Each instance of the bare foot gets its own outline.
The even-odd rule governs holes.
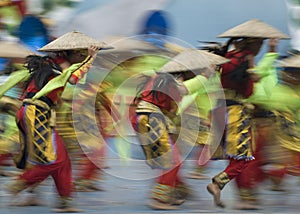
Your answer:
[[[260,207],[258,202],[247,200],[242,200],[237,203],[236,204],[235,209],[242,210],[258,210],[262,208]]]
[[[208,183],[207,188],[208,192],[213,195],[214,199],[215,205],[222,208],[225,208],[225,204],[220,200],[220,196],[221,190],[217,184],[213,183],[209,184]]]
[[[164,203],[154,199],[152,200],[148,203],[148,205],[149,207],[155,210],[175,210],[179,209],[178,206],[178,205],[168,203]]]

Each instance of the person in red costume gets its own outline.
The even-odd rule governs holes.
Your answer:
[[[180,155],[176,145],[176,137],[177,131],[173,119],[177,112],[178,104],[181,100],[182,96],[200,89],[204,85],[200,84],[207,80],[205,76],[199,75],[190,77],[181,83],[175,78],[176,74],[183,76],[180,72],[175,73],[157,72],[156,74],[145,79],[138,88],[137,104],[136,111],[136,117],[133,121],[133,126],[137,132],[140,143],[146,158],[146,163],[153,169],[160,169],[161,173],[157,179],[152,191],[150,198],[149,206],[154,209],[159,209],[168,210],[177,209],[177,206],[184,203],[187,193],[187,187],[179,173],[181,165]]]
[[[226,106],[222,106],[215,109],[214,112],[217,113],[220,108],[225,109],[226,115],[226,122],[223,114],[223,120],[218,124],[224,124],[225,126],[223,140],[226,153],[225,156],[229,159],[229,163],[225,170],[213,177],[212,183],[207,186],[208,191],[213,195],[216,206],[225,207],[225,205],[220,198],[220,193],[226,184],[243,172],[243,169],[253,160],[251,136],[250,116],[249,106],[245,103],[242,100],[250,96],[253,92],[254,82],[260,80],[257,75],[248,73],[247,70],[254,67],[254,58],[258,53],[262,45],[263,39],[259,38],[242,38],[231,40],[231,41],[234,46],[234,49],[226,53],[224,56],[232,61],[222,65],[221,78],[221,82],[224,90]],[[218,116],[222,119],[222,114]]]
[[[265,75],[254,72],[255,64],[255,57],[259,52],[263,43],[264,39],[271,38],[284,38],[286,39],[290,37],[269,25],[257,19],[253,19],[237,26],[221,34],[217,37],[231,38],[225,48],[224,52],[226,57],[231,61],[222,65],[220,76],[225,96],[225,100],[220,100],[219,106],[212,113],[216,115],[217,122],[220,126],[221,134],[223,134],[222,141],[219,148],[222,148],[222,157],[228,159],[229,163],[224,170],[212,178],[212,183],[207,185],[207,189],[213,196],[216,206],[224,208],[225,204],[220,199],[221,191],[227,183],[241,175],[247,168],[247,167],[255,158],[253,154],[253,141],[251,133],[251,124],[252,111],[256,107],[246,100],[254,93],[254,83],[260,81]],[[234,48],[228,51],[228,49],[232,47]],[[220,115],[220,112],[225,114]]]
[[[109,97],[106,92],[112,86],[107,80],[100,83],[95,79],[90,81],[91,77],[86,77],[88,79],[78,95],[77,101],[73,102],[73,109],[76,109],[75,112],[80,112],[80,114],[76,114],[75,118],[79,117],[75,120],[80,122],[74,127],[80,132],[87,133],[80,143],[82,151],[80,153],[80,161],[78,173],[75,179],[76,191],[98,191],[103,190],[94,183],[100,178],[102,173],[101,170],[104,166],[104,162],[106,145],[106,141],[108,137],[108,134],[105,129],[105,126],[101,120],[101,116],[109,117],[105,114],[109,114],[112,120],[106,123],[112,127],[121,119],[121,115]],[[96,119],[96,126],[88,125],[94,118]],[[94,134],[99,132],[102,138],[102,140]],[[88,145],[84,145],[87,136],[89,139]],[[95,102],[90,102],[94,97],[96,97]],[[79,124],[85,124],[83,126]]]
[[[21,147],[19,155],[15,158],[15,162],[18,168],[25,169],[24,173],[19,176],[15,181],[8,185],[7,189],[11,194],[16,194],[29,187],[33,187],[43,181],[49,176],[53,177],[59,196],[59,203],[56,211],[63,212],[76,212],[81,211],[76,208],[72,207],[71,203],[73,186],[72,181],[71,165],[69,157],[62,140],[55,128],[55,123],[53,120],[54,112],[52,111],[59,102],[61,94],[65,86],[52,89],[47,93],[35,99],[34,98],[49,82],[62,74],[62,67],[58,65],[56,61],[48,56],[40,56],[32,55],[27,57],[27,61],[26,66],[29,72],[29,76],[24,85],[24,94],[22,98],[23,104],[21,108],[17,111],[16,117],[19,130]],[[68,79],[71,84],[75,84],[88,70],[92,64],[100,47],[94,46],[90,46],[87,51],[85,56],[81,55],[79,51],[71,51],[68,56],[69,62],[71,64],[76,62],[75,58],[81,59],[81,63],[77,67],[73,69],[71,74]]]

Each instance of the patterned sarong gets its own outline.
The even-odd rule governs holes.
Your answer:
[[[165,116],[159,109],[159,108],[151,104],[146,102],[142,102],[138,107],[137,122],[137,127],[138,137],[142,148],[146,157],[146,162],[151,168],[156,169],[171,169],[174,165],[174,160],[172,148],[173,146],[169,134],[174,132],[174,124],[172,124],[170,119]],[[143,112],[142,108],[147,109],[146,112]]]
[[[138,136],[143,150],[146,157],[146,161],[149,166],[154,169],[158,168],[161,169],[170,169],[173,165],[171,144],[169,141],[169,135],[167,130],[165,121],[162,114],[155,113],[150,114],[139,114],[137,118],[138,120],[138,129],[139,133]]]
[[[233,105],[227,107],[227,120],[226,125],[225,146],[226,156],[231,158],[238,159],[243,159],[250,160],[255,158],[252,155],[251,129],[250,128],[251,124],[250,115],[246,107],[242,105]]]
[[[288,149],[296,152],[300,152],[300,130],[299,125],[292,114],[285,112],[276,112],[276,115],[278,115],[278,123],[279,128],[277,134],[280,142],[282,146]]]
[[[201,145],[205,145],[209,143],[208,141],[210,136],[210,128],[206,125],[201,122],[205,119],[203,119],[199,117],[193,116],[194,115],[183,114],[181,122],[180,133],[180,140],[193,146]]]
[[[52,128],[50,124],[50,119],[51,115],[49,106],[45,103],[39,100],[33,101],[30,99],[25,99],[24,101],[23,118],[19,118],[18,125],[20,127],[25,127],[21,128],[20,135],[21,151],[20,155],[16,157],[17,165],[21,160],[25,161],[24,158],[27,159],[24,155],[28,157],[28,161],[33,164],[48,164],[53,163],[56,159],[56,146],[54,138],[52,135]],[[22,168],[26,166],[19,166]]]

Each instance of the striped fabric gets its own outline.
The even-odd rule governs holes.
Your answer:
[[[54,138],[52,135],[52,128],[49,123],[50,117],[50,110],[47,104],[41,101],[34,101],[35,105],[31,104],[32,100],[26,98],[24,101],[25,106],[24,115],[24,121],[25,129],[21,139],[21,144],[27,145],[28,157],[28,161],[34,164],[48,164],[53,163],[56,159],[56,146]]]
[[[146,161],[149,166],[154,169],[170,169],[173,165],[173,157],[172,153],[171,144],[169,140],[169,136],[168,131],[166,127],[166,123],[163,115],[158,113],[153,113],[151,114],[139,114],[137,120],[138,118],[138,135],[140,142],[142,148],[146,157]]]
[[[251,131],[250,128],[251,124],[250,120],[250,116],[246,108],[242,105],[233,105],[227,107],[227,122],[226,127],[225,146],[226,156],[232,158],[240,160],[243,159],[250,160],[255,158],[252,155]]]
[[[172,200],[172,193],[174,192],[174,188],[173,188],[170,186],[162,184],[157,183],[152,190],[151,198],[152,198],[161,202],[166,203],[170,203]]]

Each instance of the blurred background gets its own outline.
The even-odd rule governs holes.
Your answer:
[[[159,10],[163,11],[165,16],[168,20],[163,27],[168,35],[175,37],[193,46],[198,46],[202,44],[198,41],[214,41],[223,42],[224,40],[215,38],[221,33],[232,27],[251,19],[255,18],[260,19],[265,22],[290,35],[292,40],[282,41],[278,50],[283,54],[290,49],[300,50],[299,34],[300,28],[300,0],[254,0],[250,1],[228,0],[221,1],[217,0],[157,0],[153,1],[143,0],[0,0],[0,11],[1,39],[20,39],[30,46],[39,46],[48,40],[62,35],[73,30],[77,30],[89,35],[97,39],[104,39],[110,36],[131,36],[142,33],[147,23],[147,18],[152,10]],[[37,18],[41,20],[42,24],[38,22]],[[32,37],[36,37],[34,43]]]
[[[282,58],[290,52],[300,53],[300,0],[208,0],[0,0],[0,41],[11,41],[22,45],[32,52],[38,53],[37,49],[68,32],[76,30],[92,37],[103,41],[116,47],[118,55],[113,50],[101,53],[95,62],[96,69],[91,69],[87,81],[96,81],[109,80],[115,86],[107,90],[108,97],[112,99],[122,117],[135,109],[130,107],[134,96],[131,91],[134,80],[128,78],[132,73],[141,71],[141,67],[146,64],[153,70],[155,60],[158,68],[165,59],[139,58],[143,53],[157,53],[161,56],[170,57],[174,56],[177,47],[194,47],[199,48],[212,42],[223,43],[227,40],[216,36],[231,28],[254,18],[261,20],[289,35],[292,39],[280,41],[278,50]],[[143,153],[132,129],[125,122],[117,131],[108,126],[112,122],[108,112],[101,113],[103,127],[108,129],[106,139],[109,149],[105,150],[103,157],[109,160],[108,167],[103,167],[106,173],[112,175],[104,186],[110,187],[104,197],[90,193],[81,198],[79,205],[85,207],[87,212],[96,213],[102,208],[103,213],[150,213],[144,207],[140,200],[148,197],[148,187],[150,183],[141,183],[148,179],[157,176],[156,172],[150,172],[149,168],[142,162],[131,163],[127,160],[120,165],[118,158],[144,159]],[[299,179],[294,177],[288,180],[288,189],[292,193],[284,192],[287,200],[282,200],[282,195],[263,190],[265,202],[270,213],[288,213],[285,211],[299,211]],[[204,191],[205,183],[190,182],[195,188],[196,196],[200,199],[189,202],[183,211],[196,212],[200,209],[212,213],[212,205],[210,195]],[[1,201],[1,213],[24,213],[23,209],[6,208]],[[232,206],[235,193],[229,188],[225,191],[225,196]],[[209,172],[210,177],[224,165],[213,162]],[[0,71],[4,71],[8,59],[0,57]],[[43,186],[46,198],[53,198],[48,186]],[[27,208],[28,213],[41,213],[42,208],[38,207],[34,209]],[[267,47],[266,43],[255,60],[260,60]],[[2,189],[0,195],[5,203],[9,200]],[[120,182],[119,178],[127,178],[127,182]],[[9,156],[9,167],[14,167]],[[229,209],[228,213],[239,213]],[[0,122],[9,120],[3,117]],[[142,40],[150,42],[147,46]],[[3,177],[2,182],[10,179]],[[24,50],[24,57],[28,52]],[[168,44],[164,39],[170,40]],[[128,180],[135,181],[130,184]],[[201,196],[196,195],[201,192]],[[220,209],[215,212],[220,213]],[[143,35],[152,35],[148,37]]]

